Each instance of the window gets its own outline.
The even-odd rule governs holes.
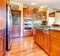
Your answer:
[[[50,25],[54,24],[55,20],[55,17],[49,17],[48,22],[49,27]]]

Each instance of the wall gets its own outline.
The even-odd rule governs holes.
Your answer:
[[[19,5],[19,10],[21,10],[21,38],[23,35],[23,4],[16,2],[14,2],[10,1],[10,5],[11,4]]]
[[[55,24],[59,24],[60,26],[60,13],[58,12],[56,12],[55,15]]]

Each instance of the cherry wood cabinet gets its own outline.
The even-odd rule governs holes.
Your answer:
[[[48,53],[49,56],[49,54],[50,42],[50,40],[49,35],[45,33],[41,30],[37,29],[35,29],[35,30],[34,34],[35,32],[34,36],[34,40],[45,52]]]
[[[39,42],[38,44],[43,48],[43,44],[44,40],[43,37],[44,39],[43,32],[39,30],[38,29],[39,33],[39,40],[38,38]]]
[[[45,51],[49,54],[49,53],[50,49],[49,51],[50,45],[50,36],[49,35],[44,33],[44,47]]]
[[[50,32],[50,56],[60,56],[60,31],[52,30]]]
[[[37,44],[38,40],[38,32],[34,27],[33,32],[34,40]],[[36,34],[37,34],[37,35],[36,36]]]
[[[26,18],[33,18],[33,9],[29,8],[23,8],[23,17]]]
[[[41,10],[40,13],[40,19],[42,19],[42,21],[47,21],[48,20],[48,16],[47,13],[48,15],[48,10]]]
[[[33,9],[33,18],[34,20],[38,20],[39,19],[38,14],[38,9]]]

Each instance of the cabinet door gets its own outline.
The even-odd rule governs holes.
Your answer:
[[[36,20],[38,19],[38,9],[34,9],[33,12],[33,19]]]
[[[50,52],[50,56],[60,56],[60,39],[55,38],[51,36],[51,47]]]
[[[33,28],[33,36],[35,38],[33,38],[35,42],[36,38],[36,30],[37,29]]]
[[[37,32],[36,34],[37,31],[34,27],[34,34],[33,32],[34,37],[34,41],[37,42]]]
[[[45,18],[45,21],[47,17],[45,16],[47,16],[47,12],[45,11],[40,11],[40,17],[43,21]]]
[[[42,31],[41,40],[41,45],[42,49],[44,46],[43,47],[44,39],[44,35]]]
[[[38,45],[40,40],[39,39],[39,34],[40,36],[39,30],[36,29],[35,33],[35,37],[34,40],[35,40]]]
[[[39,43],[40,39],[40,36],[39,38],[40,34],[40,30],[36,30],[38,31],[37,34],[38,32],[37,38],[37,42],[39,45],[40,41]]]
[[[27,11],[28,13],[27,8],[23,8],[23,16],[24,18],[28,16],[27,13]]]
[[[49,41],[50,43],[49,35],[45,34],[44,35],[44,49],[49,55],[49,43],[50,45]]]
[[[39,33],[37,29],[36,30],[36,40],[37,44],[38,42]]]
[[[33,9],[29,8],[23,8],[23,16],[27,18],[29,17],[30,18],[34,17],[33,16]]]
[[[41,31],[39,31],[39,44],[43,49],[43,32]]]
[[[28,8],[28,17],[31,18],[33,17],[33,9]]]

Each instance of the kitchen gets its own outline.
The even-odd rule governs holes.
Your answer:
[[[1,39],[0,43],[1,47],[0,45],[0,56],[10,56],[8,55],[13,56],[11,55],[16,56],[21,56],[19,55],[26,56],[60,56],[60,33],[59,35],[60,31],[60,8],[59,6],[60,2],[59,0],[57,1],[58,0],[54,1],[55,0],[51,1],[53,0],[49,1],[42,0],[36,1],[37,0],[32,1],[32,0],[31,1],[25,0],[27,1],[21,0],[2,0],[4,1],[0,1],[0,5],[1,3],[0,8],[1,8],[0,11],[0,30],[1,28],[0,33],[1,31],[0,36],[0,41]],[[18,53],[20,54],[17,54]]]

